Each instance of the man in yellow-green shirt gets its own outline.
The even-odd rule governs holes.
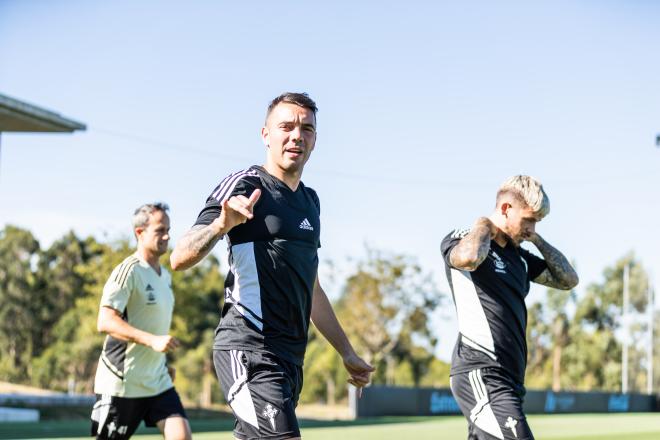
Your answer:
[[[114,269],[104,287],[98,319],[98,330],[107,334],[99,361],[95,379],[95,391],[97,398],[92,414],[92,434],[99,439],[129,439],[143,419],[147,426],[157,426],[167,440],[191,439],[191,431],[180,399],[173,385],[174,370],[167,367],[165,353],[176,348],[180,344],[169,333],[174,303],[170,273],[160,265],[160,257],[167,251],[170,225],[166,203],[144,204],[136,210],[133,217],[133,229],[138,243],[137,250]]]

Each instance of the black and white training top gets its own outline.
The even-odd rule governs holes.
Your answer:
[[[220,215],[223,200],[238,195],[250,196],[255,189],[261,189],[261,195],[253,210],[254,218],[231,229],[227,235],[230,268],[225,281],[225,301],[220,322],[216,330],[214,349],[236,349],[268,352],[302,366],[307,342],[313,290],[318,268],[318,249],[320,245],[320,202],[314,190],[300,183],[296,191],[292,191],[286,184],[268,173],[263,167],[253,166],[245,170],[234,173],[222,180],[209,197],[195,224],[207,225]]]
[[[470,230],[466,229],[453,231],[442,240],[441,250],[445,263],[447,277],[451,288],[457,314],[459,327],[459,335],[452,357],[451,374],[463,373],[477,368],[492,367],[501,369],[522,386],[524,379],[527,356],[526,332],[527,320],[527,311],[525,300],[530,288],[530,282],[541,274],[547,267],[546,261],[509,242],[503,248],[491,239],[488,256],[477,269],[471,272],[460,270],[450,266],[450,252]]]

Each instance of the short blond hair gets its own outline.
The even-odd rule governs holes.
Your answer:
[[[497,205],[504,195],[510,194],[520,201],[524,203],[537,215],[544,217],[548,215],[550,211],[550,204],[549,199],[543,188],[542,184],[536,179],[530,176],[524,175],[516,175],[503,182],[498,191],[497,196]]]

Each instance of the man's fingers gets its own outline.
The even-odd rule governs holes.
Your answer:
[[[177,339],[172,337],[172,338],[169,339],[166,346],[166,350],[173,350],[179,347],[180,344],[178,340]]]
[[[351,372],[361,373],[366,372],[370,373],[375,371],[375,368],[371,365],[367,363],[362,360],[359,361],[361,362],[351,365],[349,365]]]
[[[223,202],[222,209],[228,212],[230,210],[246,218],[242,222],[253,219],[253,209],[260,196],[261,192],[259,189],[255,189],[249,198],[242,195],[234,196]]]
[[[367,374],[351,374],[350,379],[349,377],[349,382],[354,384],[357,386],[364,386],[368,384],[369,382],[369,375]]]
[[[250,196],[249,200],[249,204],[250,208],[253,208],[260,197],[261,193],[261,190],[259,189],[255,189]]]
[[[249,198],[246,197],[242,195],[238,195],[233,197],[237,200],[241,203],[242,206],[248,207],[248,206],[250,203]]]
[[[228,200],[227,206],[224,208],[227,209],[228,208],[237,213],[248,219],[252,219],[253,215],[250,208],[248,204],[245,203],[236,197],[233,197]]]
[[[375,371],[375,369],[372,365],[368,364],[365,362],[363,369],[363,371],[369,372],[370,373]]]
[[[358,380],[367,383],[369,382],[369,374],[357,374],[352,376],[356,380]]]

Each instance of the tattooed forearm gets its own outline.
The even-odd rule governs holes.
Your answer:
[[[490,247],[492,224],[488,218],[483,217],[477,220],[474,226],[466,236],[462,238],[458,245],[453,248],[450,254],[450,261],[453,267],[461,270],[474,271],[487,257]]]
[[[205,226],[199,225],[194,227],[183,236],[177,244],[170,258],[171,265],[174,270],[184,270],[193,266],[203,259],[210,251],[220,239],[223,236],[211,225]]]
[[[548,268],[532,281],[540,284],[559,289],[565,290],[569,290],[575,287],[578,283],[579,279],[577,274],[567,259],[563,254],[548,243],[541,237],[537,233],[530,241],[538,248],[547,264]]]

